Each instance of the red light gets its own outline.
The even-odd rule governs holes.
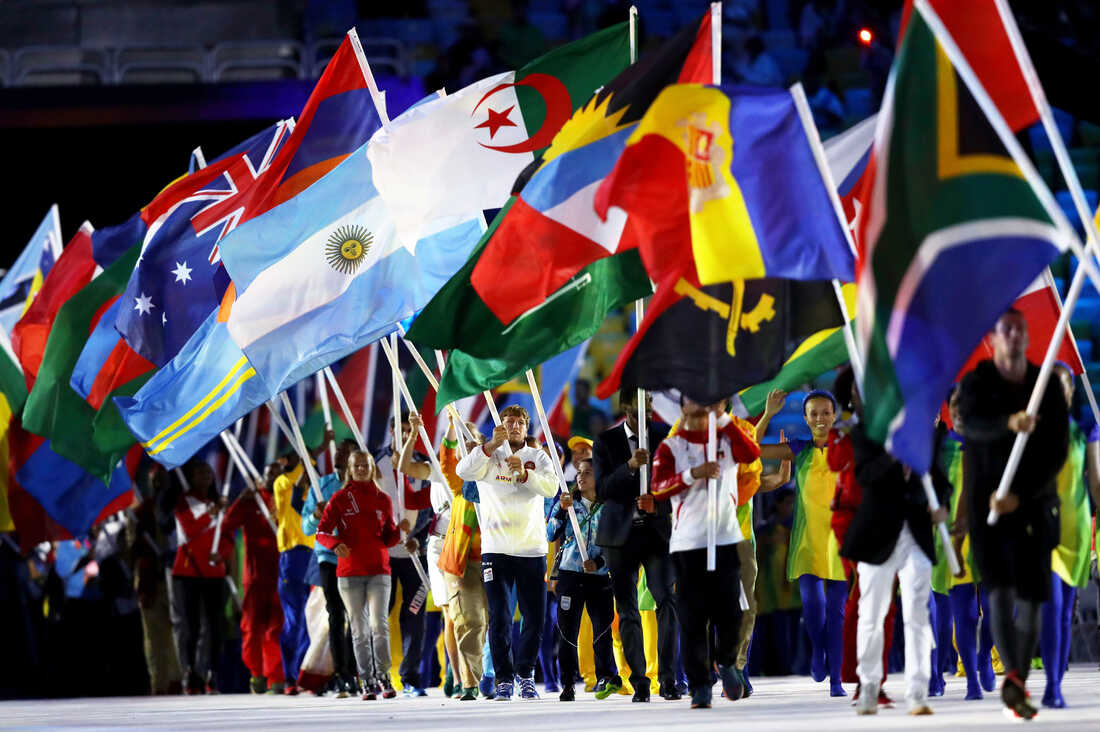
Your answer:
[[[873,39],[873,35],[871,31],[867,28],[863,28],[859,30],[858,35],[860,42],[866,45],[870,45]]]

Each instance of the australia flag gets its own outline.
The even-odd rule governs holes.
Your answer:
[[[283,142],[288,138],[292,126],[286,121],[281,121],[237,146],[199,170],[171,185],[183,195],[160,195],[140,215],[146,226],[140,258],[120,300],[115,327],[132,349],[158,367],[170,361],[220,302],[225,292],[228,280],[221,265],[218,242],[240,222],[244,197],[258,177],[270,166]]]

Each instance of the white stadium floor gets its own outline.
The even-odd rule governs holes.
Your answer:
[[[536,701],[493,701],[461,702],[441,699],[439,689],[430,690],[428,698],[364,702],[357,699],[232,695],[188,697],[107,698],[0,702],[0,728],[25,730],[64,729],[98,730],[128,728],[175,730],[227,729],[248,730],[395,730],[516,730],[520,732],[590,730],[663,730],[690,725],[691,730],[718,729],[774,730],[907,729],[1002,727],[1022,722],[1005,720],[996,694],[976,702],[964,702],[965,681],[949,677],[947,695],[931,701],[935,716],[908,717],[899,698],[902,686],[901,675],[891,675],[886,688],[899,704],[872,717],[856,717],[849,699],[829,699],[826,684],[815,684],[807,677],[760,678],[750,699],[730,703],[716,695],[712,710],[690,710],[687,701],[669,702],[656,698],[648,705],[632,704],[629,697],[617,695],[601,702],[581,692],[576,703],[558,703],[555,695]],[[1063,691],[1070,708],[1059,710],[1042,709],[1033,724],[1044,729],[1100,730],[1100,674],[1094,666],[1074,665],[1064,679]],[[1029,686],[1036,697],[1042,695],[1043,674],[1035,671]]]

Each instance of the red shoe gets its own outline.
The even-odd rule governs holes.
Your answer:
[[[299,694],[299,689],[297,685],[292,683],[288,683],[284,692],[285,695],[291,696]]]
[[[878,706],[886,708],[893,708],[894,704],[893,700],[882,690],[880,689],[878,696]]]
[[[377,696],[373,690],[368,688],[362,695],[361,699],[364,701],[373,701],[377,699]]]

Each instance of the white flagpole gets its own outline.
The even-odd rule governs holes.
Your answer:
[[[391,349],[389,344],[382,340],[383,350],[394,371],[398,376],[397,383],[401,393],[403,395],[410,412],[416,412],[417,409],[406,384],[398,369],[396,355]],[[443,476],[443,472],[430,438],[422,423],[419,429],[419,436],[426,446],[429,459],[432,467],[439,476]]]
[[[637,437],[639,449],[648,449],[648,427],[646,421],[646,391],[642,388],[637,388],[637,395],[638,424]],[[636,35],[636,23],[638,12],[636,6],[631,6],[629,12],[630,60],[631,64],[635,63],[637,58]],[[648,465],[644,465],[639,468],[639,495],[646,495],[648,491]],[[644,316],[644,298],[640,298],[635,304],[636,331],[640,331]],[[714,83],[720,83],[720,70],[714,74]],[[712,8],[712,23],[714,18]]]
[[[716,85],[721,85],[722,29],[722,2],[712,2],[710,5],[711,21],[712,61],[712,83]]]
[[[394,452],[392,458],[396,478],[395,491],[397,495],[396,505],[399,525],[404,518],[405,510],[404,489],[404,476],[400,469],[400,456],[403,449],[403,436],[400,406],[402,379],[396,357],[397,343],[397,335],[396,331],[389,335],[389,343],[384,336],[379,342],[391,366],[391,382],[393,394],[393,446]],[[431,583],[416,553],[410,552],[410,558],[421,581],[421,588],[414,597],[414,604],[419,597],[421,603]],[[430,441],[428,441],[429,456],[434,458]],[[415,409],[411,399],[407,397],[411,409]],[[403,533],[402,540],[407,539],[408,534]]]
[[[550,451],[556,475],[562,492],[567,494],[569,490],[565,480],[556,446],[542,401],[533,370],[527,369],[526,376],[543,433]],[[567,510],[582,561],[588,561],[588,551],[572,504]]]
[[[854,257],[857,252],[851,230],[843,210],[826,156],[803,89],[800,83],[796,83],[789,90],[798,113],[813,154],[815,162],[831,201],[839,223]],[[840,281],[834,278],[832,284],[844,322],[844,340],[857,382],[863,385],[863,362],[852,332],[852,320],[845,301]]]
[[[309,478],[312,490],[317,501],[323,501],[324,497],[319,488],[319,477],[316,472],[303,438],[291,403],[285,390],[280,395],[283,407],[295,438],[297,448],[305,470]]]
[[[717,479],[707,478],[707,484],[706,537],[707,541],[706,552],[707,571],[716,571],[716,538],[717,506]],[[706,447],[706,462],[717,462],[717,447],[716,420],[713,412],[708,412],[708,439]]]
[[[254,483],[262,482],[262,478],[255,467],[251,462],[234,436],[226,431],[222,431],[219,435],[226,447],[233,462],[237,464],[242,476],[250,475]],[[273,532],[277,533],[276,524],[263,498],[259,495],[257,490],[252,494]]]
[[[363,434],[361,433],[356,420],[350,408],[343,392],[330,367],[326,366],[322,371],[324,376],[332,387],[333,392],[341,409],[344,418],[352,431],[359,450],[366,452],[367,449]],[[370,409],[366,405],[366,398],[365,401],[365,410]]]
[[[227,499],[229,494],[233,473],[234,466],[237,465],[231,450],[230,452],[230,459],[226,467],[222,489],[220,493],[222,498]],[[212,546],[216,548],[220,542],[222,523],[225,511],[219,514],[215,523],[215,532]],[[238,420],[233,428],[239,433],[241,425],[241,420]],[[213,560],[209,564],[214,565]]]
[[[404,337],[404,329],[398,323],[398,331],[403,342],[433,389],[438,395],[440,386],[439,382],[415,346]],[[456,409],[449,403],[445,408],[455,421],[459,436],[463,439],[473,439]],[[441,359],[443,355],[437,350],[437,357]],[[443,373],[443,365],[441,364],[439,373]]]
[[[447,408],[457,424],[458,440],[457,440],[459,455],[464,458],[467,455],[466,440],[474,441],[473,436],[461,416],[454,407],[453,404],[449,404]],[[443,354],[440,349],[434,349],[434,355],[442,378],[445,368],[445,362]],[[438,385],[436,389],[438,395]]]
[[[333,424],[325,377],[321,370],[314,374],[318,396],[321,402],[322,409],[326,433],[333,433]],[[329,443],[329,454],[331,469],[335,473],[336,446],[334,440]]]

